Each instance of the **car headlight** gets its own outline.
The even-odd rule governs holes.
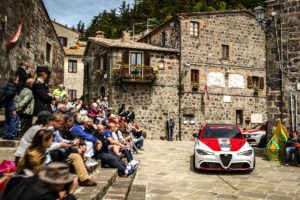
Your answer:
[[[212,152],[207,151],[200,149],[196,149],[197,153],[200,155],[214,155],[214,153]]]
[[[249,150],[238,153],[238,155],[249,156],[251,156],[253,152],[253,150],[251,149]]]

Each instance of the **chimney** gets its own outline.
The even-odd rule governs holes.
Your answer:
[[[106,37],[104,37],[104,32],[100,31],[97,31],[96,34],[96,36],[94,37],[102,39]]]
[[[76,49],[80,49],[80,44],[78,40],[76,44]]]
[[[128,29],[127,28],[124,32],[123,30],[123,35],[122,42],[130,42],[131,41],[131,37],[129,31],[128,33]]]

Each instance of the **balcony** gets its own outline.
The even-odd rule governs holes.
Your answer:
[[[116,80],[121,82],[124,83],[153,83],[156,79],[156,75],[152,67],[144,66],[122,66],[119,68],[114,68],[113,71],[113,75]]]

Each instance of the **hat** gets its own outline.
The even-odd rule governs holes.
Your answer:
[[[36,71],[36,73],[39,73],[44,72],[50,74],[51,72],[47,66],[37,66]]]
[[[40,112],[39,112],[37,116],[39,120],[46,121],[54,120],[56,119],[54,115],[49,111],[42,111]]]
[[[92,103],[92,107],[97,107],[99,105],[96,103]]]
[[[66,184],[72,182],[76,177],[77,176],[70,173],[68,165],[61,163],[53,162],[46,167],[46,169],[42,170],[38,175],[40,180],[41,180],[47,183],[54,184]]]

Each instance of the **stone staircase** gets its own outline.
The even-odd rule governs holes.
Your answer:
[[[80,187],[76,190],[75,195],[78,200],[93,200],[108,199],[106,200],[113,199],[120,199],[124,200],[128,199],[137,200],[145,200],[145,193],[143,189],[140,192],[140,188],[133,186],[133,190],[130,194],[131,188],[135,177],[135,173],[130,177],[119,177],[117,169],[105,168],[101,168],[100,164],[95,167],[87,169],[90,173],[92,181],[98,182],[96,187]],[[14,154],[19,143],[19,140],[6,140],[0,139],[0,162],[3,160],[10,160],[14,161]]]

